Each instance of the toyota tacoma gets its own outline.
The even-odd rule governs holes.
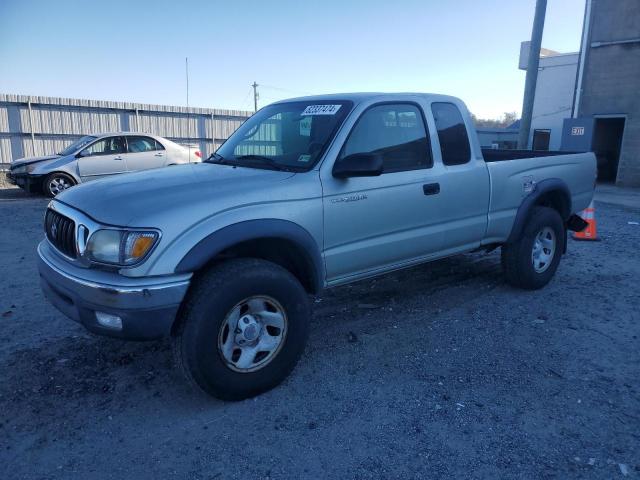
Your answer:
[[[462,101],[454,97],[428,94],[357,94],[311,96],[267,105],[250,118],[205,162],[129,174],[67,189],[50,202],[44,219],[45,237],[38,247],[41,283],[46,296],[59,310],[94,333],[127,339],[173,338],[176,361],[188,378],[209,394],[224,399],[243,399],[271,389],[288,376],[302,354],[308,334],[311,296],[322,290],[460,253],[500,248],[506,281],[519,288],[538,289],[550,282],[567,247],[567,230],[581,231],[586,223],[576,214],[589,205],[594,193],[597,160],[592,153],[575,153],[481,150],[470,114]]]

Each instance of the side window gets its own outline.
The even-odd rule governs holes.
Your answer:
[[[432,104],[432,112],[434,117],[440,145],[443,163],[446,165],[459,165],[469,162],[471,157],[470,144],[465,125],[461,114],[458,108],[452,103],[439,102]]]
[[[82,151],[83,156],[90,156],[111,155],[125,152],[124,140],[123,137],[108,137],[97,141]]]
[[[152,151],[159,149],[156,147],[157,143],[153,138],[140,136],[127,136],[128,152],[131,153],[138,153]]]
[[[413,104],[390,104],[375,106],[365,111],[358,120],[342,150],[341,157],[359,153],[379,153],[383,155],[384,167],[384,173],[388,173],[425,168],[430,168],[433,164],[425,125],[420,110]]]

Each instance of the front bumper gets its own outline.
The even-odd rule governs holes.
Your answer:
[[[26,173],[21,173],[17,174],[10,171],[6,173],[6,178],[8,182],[21,188],[28,192],[36,192],[41,191],[42,187],[42,175],[33,175]]]
[[[101,335],[134,340],[144,340],[160,338],[169,334],[180,305],[189,287],[190,275],[177,275],[164,277],[132,278],[122,276],[116,273],[83,268],[72,265],[57,254],[47,240],[43,240],[38,247],[39,260],[38,265],[42,290],[50,302],[60,311],[73,320],[80,323],[90,331]],[[98,322],[96,311],[118,316],[122,322],[122,327],[118,329],[104,326]]]

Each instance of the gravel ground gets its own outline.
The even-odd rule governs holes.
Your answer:
[[[169,342],[131,343],[92,336],[51,308],[40,293],[35,257],[46,199],[13,194],[0,198],[2,276],[0,287],[0,479],[27,478],[191,478],[195,479],[386,478],[640,478],[640,255],[640,226],[627,223],[640,220],[640,209],[597,203],[597,216],[602,242],[571,242],[554,281],[540,292],[522,292],[504,284],[497,254],[461,256],[326,292],[316,299],[309,346],[294,374],[280,387],[257,398],[237,403],[215,401],[190,388],[173,368]]]

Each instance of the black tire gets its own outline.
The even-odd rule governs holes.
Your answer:
[[[69,175],[59,172],[55,172],[48,175],[44,180],[42,184],[42,189],[44,194],[49,197],[54,197],[62,191],[75,185],[76,185],[76,181]],[[57,180],[60,185],[70,185],[62,189],[56,189],[54,185]]]
[[[564,249],[566,231],[561,217],[556,210],[546,207],[535,207],[531,213],[521,236],[516,242],[502,246],[501,259],[507,282],[516,287],[533,290],[542,288],[549,282],[556,272]],[[555,248],[553,256],[545,270],[541,272],[535,270],[532,258],[532,254],[537,235],[546,228],[550,228],[555,235]]]
[[[303,352],[307,340],[310,306],[308,295],[300,283],[289,271],[268,261],[247,258],[229,260],[211,267],[195,280],[182,309],[174,338],[174,353],[177,364],[187,379],[207,393],[222,400],[239,400],[251,397],[272,389],[283,381],[294,368]],[[225,327],[225,317],[240,301],[258,295],[267,296],[274,299],[282,306],[287,318],[286,334],[278,350],[268,364],[258,370],[249,372],[238,372],[228,366],[218,346],[220,330]]]

